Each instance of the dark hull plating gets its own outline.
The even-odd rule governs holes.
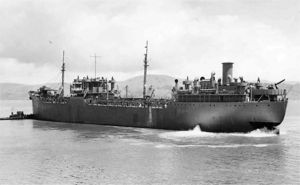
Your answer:
[[[36,97],[32,97],[33,109],[33,113],[36,119],[62,122],[83,123],[90,124],[111,125],[133,127],[139,127],[165,129],[178,130],[192,129],[198,124],[202,131],[215,132],[247,132],[264,127],[272,128],[278,126],[283,120],[286,111],[287,101],[271,102],[220,102],[216,103],[202,102],[188,103],[176,102],[169,104],[166,108],[134,107],[109,106],[97,105],[92,105],[85,103],[84,99],[79,97],[71,97],[69,101],[63,104],[59,103],[50,103],[44,102]]]

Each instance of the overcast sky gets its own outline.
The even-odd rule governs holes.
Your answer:
[[[94,76],[94,62],[91,56],[95,53],[102,57],[98,59],[97,68],[97,75],[110,78],[113,74],[118,81],[143,74],[143,58],[145,41],[149,39],[150,74],[161,74],[184,78],[188,75],[191,78],[203,76],[209,77],[212,71],[217,72],[216,77],[221,77],[221,63],[228,61],[234,62],[234,77],[242,76],[246,79],[255,80],[259,76],[261,80],[278,81],[284,78],[290,81],[300,81],[300,1],[296,0],[184,0],[151,0],[147,1],[139,0],[50,0],[23,1],[13,0],[0,0],[0,82],[9,82],[33,84],[59,81],[62,56],[62,50],[66,51],[66,81],[69,82],[78,75],[85,75]]]

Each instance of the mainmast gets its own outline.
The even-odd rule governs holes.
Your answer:
[[[146,51],[146,53],[144,55],[144,75],[143,90],[143,97],[145,100],[146,96],[146,88],[147,78],[146,80],[147,74],[147,67],[149,66],[148,63],[147,54],[148,56],[148,41],[146,41],[146,47],[145,45]]]
[[[62,89],[61,93],[62,97],[64,96],[64,79],[65,65],[64,57],[65,53],[63,49],[63,51],[62,66],[62,70],[61,68],[62,74],[62,82],[61,87],[62,85]]]
[[[128,85],[126,85],[125,88],[126,92],[125,97],[128,98]]]

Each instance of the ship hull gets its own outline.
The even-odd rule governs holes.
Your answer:
[[[119,126],[136,127],[164,129],[177,130],[184,130],[191,129],[199,125],[202,131],[215,132],[249,132],[258,128],[266,127],[272,129],[279,125],[283,120],[286,111],[287,101],[269,102],[270,101],[256,102],[194,102],[176,102],[170,103],[166,108],[144,107],[116,106],[111,106],[92,104],[87,104],[82,97],[72,97],[65,103],[51,103],[42,101],[37,97],[32,97],[33,109],[33,113],[36,119],[63,122],[67,122],[88,124],[111,125]]]

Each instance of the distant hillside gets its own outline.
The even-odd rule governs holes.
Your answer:
[[[52,88],[57,89],[59,88],[59,83],[51,83],[34,85],[30,85],[11,83],[0,83],[0,100],[25,100],[29,98],[28,93],[31,90],[36,90],[40,87],[44,85],[45,85]],[[65,84],[66,92],[69,92],[69,88],[70,84]]]
[[[0,100],[17,100],[28,99],[28,92],[31,90],[35,90],[44,85],[58,90],[60,83],[53,83],[33,85],[18,84],[10,83],[0,83]],[[174,78],[169,76],[163,75],[147,75],[147,84],[152,85],[155,90],[155,97],[170,97],[171,88],[174,84]],[[141,97],[143,89],[143,76],[137,76],[124,81],[117,82],[116,87],[118,87],[121,92],[121,96],[125,96],[126,91],[124,86],[128,85],[128,97]],[[70,84],[65,83],[65,89],[66,94],[68,94],[70,90]]]
[[[0,100],[24,100],[28,99],[28,91],[37,89],[44,84],[34,85],[30,85],[7,83],[0,83]],[[162,75],[148,75],[147,80],[148,88],[151,84],[155,90],[155,97],[160,98],[171,97],[171,90],[174,85],[175,78],[170,76]],[[117,82],[117,87],[121,91],[121,95],[125,97],[125,86],[128,85],[128,97],[141,97],[143,89],[143,76],[137,76],[124,81]],[[300,100],[300,83],[290,82],[285,82],[278,87],[287,89],[289,99],[296,100]],[[59,88],[59,83],[50,83],[45,85],[55,89]],[[65,85],[66,91],[65,89],[66,95],[69,91],[70,84]],[[182,85],[182,80],[180,80],[179,84]]]
[[[174,82],[175,78],[169,76],[163,75],[149,75],[147,76],[147,80],[148,88],[151,84],[155,91],[155,97],[164,98],[169,97],[172,95],[170,93],[173,86],[174,86]],[[143,76],[138,76],[124,81],[118,82],[118,86],[122,96],[124,96],[126,92],[125,87],[127,84],[128,86],[128,96],[131,97],[142,97],[143,87]]]
[[[280,85],[279,86],[279,87],[287,90],[288,94],[289,95],[287,95],[289,99],[296,100],[300,100],[300,83],[295,83],[291,84],[287,82],[288,83],[284,83]]]

